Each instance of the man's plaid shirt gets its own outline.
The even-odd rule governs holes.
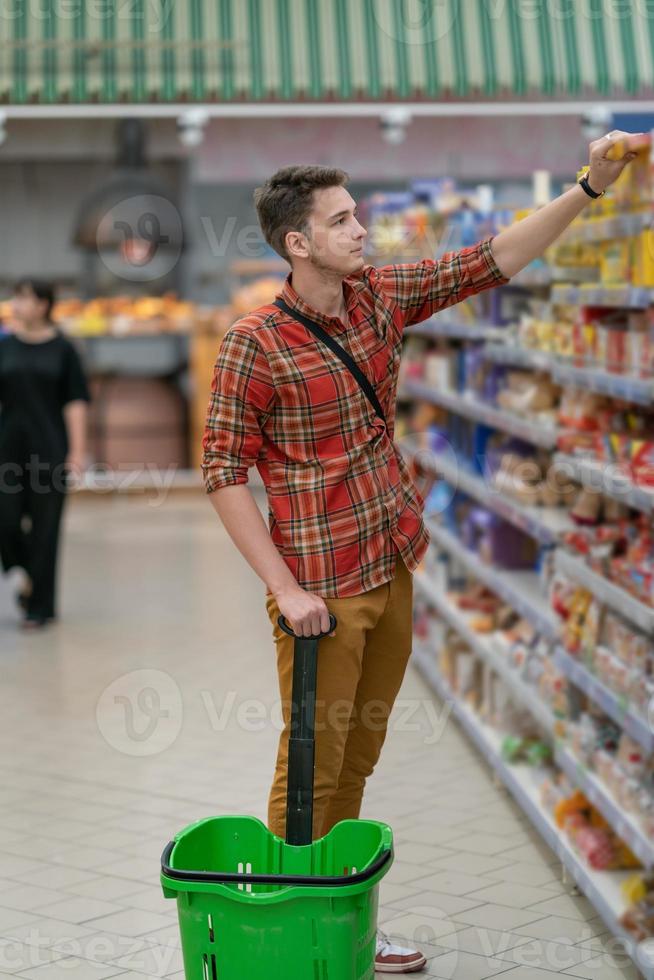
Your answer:
[[[392,579],[398,549],[409,570],[413,572],[427,549],[429,535],[422,519],[424,502],[393,439],[397,382],[403,329],[474,294],[508,281],[495,263],[489,237],[474,246],[446,253],[439,259],[377,267],[369,266],[343,281],[349,323],[328,317],[306,305],[292,287],[290,274],[280,294],[289,306],[323,325],[349,353],[372,382],[387,419],[388,431],[341,360],[306,328],[271,304],[238,319],[223,338],[215,363],[203,441],[203,471],[207,494],[230,484],[247,483],[247,468],[256,465],[267,490],[269,528],[272,540],[301,587],[328,598],[358,595]]]

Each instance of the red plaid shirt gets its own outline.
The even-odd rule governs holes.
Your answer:
[[[341,360],[299,323],[270,304],[238,320],[223,338],[215,364],[203,442],[203,471],[207,493],[231,484],[247,483],[247,468],[256,464],[267,492],[269,528],[272,540],[301,587],[328,598],[358,595],[392,579],[398,549],[409,570],[414,571],[426,550],[430,538],[422,518],[424,502],[393,439],[397,382],[404,328],[471,295],[508,281],[495,263],[489,238],[474,246],[415,263],[380,267],[367,266],[358,274],[343,280],[349,323],[324,315],[305,304],[293,289],[290,274],[280,294],[287,304],[325,327],[350,354],[372,382],[387,419],[388,431]]]

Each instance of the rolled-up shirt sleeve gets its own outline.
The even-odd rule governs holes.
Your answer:
[[[416,263],[398,264],[378,267],[376,271],[381,289],[395,301],[404,315],[404,326],[418,323],[437,312],[482,291],[508,282],[509,278],[503,275],[496,262],[491,249],[492,236],[474,245],[455,251],[446,252],[438,259],[425,259]]]
[[[206,492],[210,493],[221,487],[248,482],[247,470],[257,461],[263,441],[262,427],[271,413],[274,397],[274,389],[266,355],[252,335],[236,326],[231,328],[223,338],[213,370],[211,390],[203,437],[202,470]]]

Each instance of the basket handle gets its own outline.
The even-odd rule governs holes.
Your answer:
[[[330,626],[328,631],[311,637],[300,637],[292,631],[283,615],[278,616],[278,624],[283,631],[294,638],[294,651],[291,714],[291,723],[288,746],[286,821],[286,843],[299,846],[311,845],[312,841],[315,740],[314,729],[317,674],[317,656],[319,639],[333,631],[337,624],[336,617],[330,613]]]
[[[218,872],[175,869],[169,864],[176,841],[171,841],[166,845],[161,858],[161,871],[163,875],[172,880],[187,882],[204,882],[230,884],[265,884],[306,886],[311,885],[330,887],[353,885],[368,881],[390,862],[395,855],[392,841],[389,847],[383,849],[373,862],[363,870],[349,875],[337,876],[296,875],[292,874],[263,874]]]
[[[278,617],[277,623],[283,631],[289,635],[297,639],[320,639],[331,634],[335,630],[337,623],[336,617],[331,612],[329,615],[330,625],[327,631],[308,637],[299,637],[291,628],[286,618],[281,613]]]

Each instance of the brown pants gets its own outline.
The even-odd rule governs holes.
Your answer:
[[[366,779],[373,771],[386,736],[388,718],[401,685],[411,651],[413,578],[398,552],[395,573],[391,581],[358,596],[324,599],[328,608],[337,618],[336,634],[319,640],[316,696],[313,840],[323,837],[338,821],[359,816]],[[274,833],[285,839],[288,747],[292,685],[294,640],[280,629],[277,623],[279,612],[275,598],[271,594],[266,596],[266,609],[273,625],[284,727],[280,734],[275,774],[268,801],[268,827]]]

